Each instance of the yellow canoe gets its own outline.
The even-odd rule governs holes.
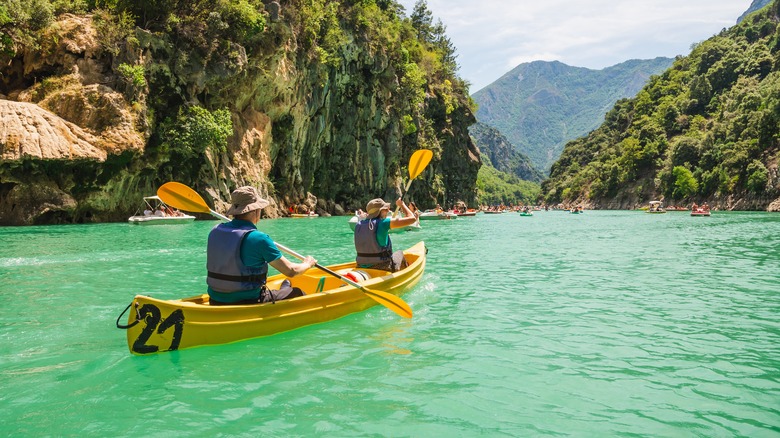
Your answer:
[[[175,300],[161,300],[138,294],[129,307],[128,322],[126,326],[116,325],[127,330],[127,342],[131,353],[141,355],[175,350],[205,345],[221,344],[270,335],[304,326],[328,321],[375,306],[377,302],[358,289],[316,268],[290,279],[292,286],[301,288],[307,295],[287,300],[253,305],[232,305],[210,306],[208,294]],[[404,251],[409,266],[405,269],[394,273],[368,269],[359,270],[370,275],[370,279],[358,282],[364,287],[400,296],[416,285],[424,273],[427,251],[423,241]],[[341,275],[345,275],[355,268],[355,262],[327,266]],[[270,289],[278,289],[285,276],[278,274],[268,278],[267,284]]]

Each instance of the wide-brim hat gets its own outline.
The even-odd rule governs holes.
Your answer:
[[[236,189],[231,193],[231,206],[227,213],[227,215],[235,216],[250,212],[254,210],[265,208],[269,205],[270,202],[260,197],[256,189],[250,186],[244,186]]]
[[[378,217],[382,209],[386,209],[391,210],[391,204],[386,202],[380,198],[375,198],[368,202],[366,209],[367,214],[369,218],[373,218]]]

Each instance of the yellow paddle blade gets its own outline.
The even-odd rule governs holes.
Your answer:
[[[413,318],[412,309],[404,300],[399,297],[389,293],[381,291],[373,290],[364,287],[360,287],[360,290],[364,292],[368,296],[380,304],[404,318]]]
[[[211,210],[201,196],[191,188],[181,183],[175,182],[169,182],[162,185],[157,191],[157,196],[165,203],[177,209],[190,212],[211,213]]]
[[[425,149],[421,149],[413,153],[410,159],[408,168],[409,170],[410,180],[416,178],[424,170],[431,160],[433,156],[433,151]]]

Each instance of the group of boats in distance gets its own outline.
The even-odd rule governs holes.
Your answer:
[[[689,209],[685,207],[677,206],[664,207],[662,201],[650,201],[648,207],[641,208],[650,214],[663,214],[672,211],[678,211],[687,212]],[[707,217],[711,216],[711,210],[709,205],[705,203],[700,206],[695,203],[693,203],[690,210],[690,216],[697,217]]]
[[[582,206],[568,207],[559,206],[554,208],[534,206],[515,206],[511,207],[497,206],[477,208],[456,208],[446,211],[440,208],[424,210],[418,213],[418,220],[415,224],[391,230],[391,232],[412,231],[417,231],[421,230],[420,221],[441,220],[450,220],[462,217],[475,217],[478,213],[491,214],[517,213],[521,216],[529,217],[534,215],[534,211],[562,210],[574,214],[580,214],[584,211]],[[158,196],[143,197],[143,213],[140,209],[128,219],[129,224],[144,225],[175,224],[188,223],[195,220],[195,216],[186,214],[165,204]],[[690,216],[711,216],[710,206],[705,203],[700,206],[694,203],[690,209],[680,206],[674,206],[664,207],[663,202],[654,200],[649,202],[647,207],[640,208],[650,214],[662,214],[671,211],[690,211]],[[320,216],[312,210],[307,213],[291,213],[290,218],[316,218]],[[348,220],[350,228],[354,230],[359,218],[356,214]]]

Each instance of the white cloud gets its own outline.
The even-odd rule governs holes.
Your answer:
[[[519,64],[536,60],[557,60],[570,65],[600,69],[631,59],[648,59],[660,56],[672,57],[689,53],[691,44],[702,41],[735,24],[736,20],[751,4],[751,0],[525,0],[427,0],[428,7],[436,20],[440,18],[447,27],[447,32],[457,49],[460,76],[472,83],[471,92],[476,91],[492,82]],[[416,0],[399,0],[410,15]]]

